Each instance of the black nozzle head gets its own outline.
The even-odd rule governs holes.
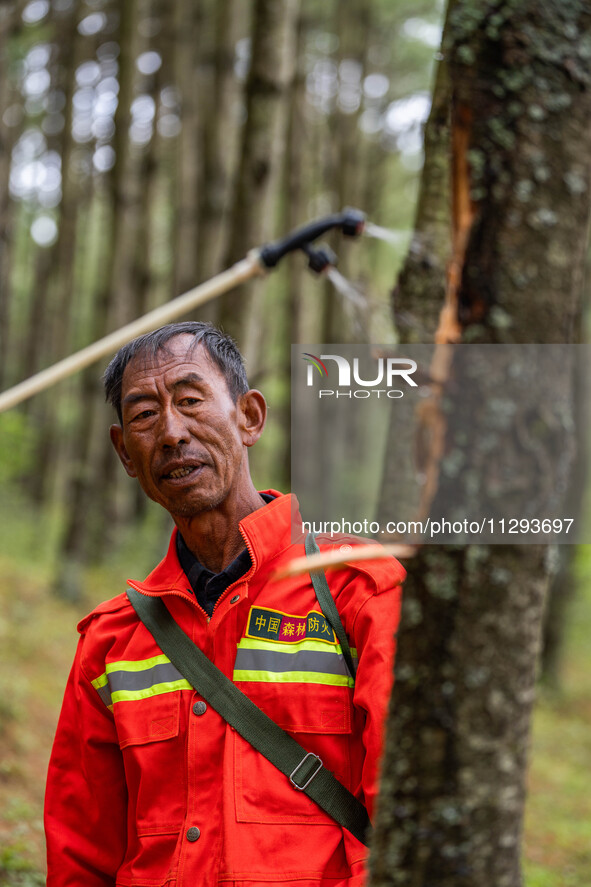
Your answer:
[[[344,235],[353,237],[358,236],[362,233],[365,225],[366,217],[364,213],[354,208],[347,207],[343,211],[342,216],[343,220],[341,224],[341,228]]]
[[[327,246],[323,244],[316,248],[313,248],[308,244],[303,247],[303,251],[309,256],[309,268],[316,273],[321,273],[329,266],[336,266],[337,260],[336,254]]]
[[[283,256],[294,250],[303,248],[311,243],[328,231],[336,228],[341,230],[344,235],[353,237],[362,233],[365,223],[365,214],[356,209],[346,208],[343,212],[330,215],[314,221],[292,232],[284,238],[273,243],[264,245],[259,252],[260,259],[265,267],[270,268],[276,266]]]

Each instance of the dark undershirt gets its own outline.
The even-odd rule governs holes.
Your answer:
[[[176,549],[180,564],[188,579],[190,586],[198,602],[208,615],[211,616],[218,599],[227,588],[247,572],[252,563],[250,555],[246,546],[240,553],[224,570],[216,574],[202,565],[190,550],[179,532],[176,541]],[[275,498],[268,494],[260,494],[267,504]]]

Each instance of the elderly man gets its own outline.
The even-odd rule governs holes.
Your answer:
[[[323,614],[309,575],[275,580],[276,569],[304,553],[303,534],[293,541],[299,518],[294,498],[274,491],[257,492],[249,475],[248,450],[263,432],[267,407],[261,393],[248,387],[241,357],[232,340],[205,323],[183,323],[166,326],[123,347],[104,373],[106,392],[120,419],[111,429],[111,440],[127,473],[138,480],[145,493],[169,512],[176,524],[166,556],[145,581],[127,583],[143,596],[161,598],[172,617],[214,665],[277,724],[324,764],[373,813],[385,708],[391,684],[394,636],[398,618],[402,567],[391,558],[352,563],[330,574],[330,590],[358,666],[354,680],[344,663],[341,646]],[[46,803],[49,887],[131,887],[283,884],[302,887],[364,884],[367,847],[332,818],[238,733],[174,666],[137,615],[125,593],[97,607],[79,626],[80,642],[66,691],[50,764]]]

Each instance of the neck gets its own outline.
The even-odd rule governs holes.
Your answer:
[[[248,515],[266,504],[253,486],[247,496],[237,501],[225,501],[214,509],[189,517],[173,516],[176,524],[187,546],[199,561],[208,569],[215,573],[219,573],[229,565],[246,546],[239,528],[239,521]]]

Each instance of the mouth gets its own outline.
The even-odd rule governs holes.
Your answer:
[[[199,463],[192,465],[186,465],[175,468],[169,472],[162,475],[163,480],[181,480],[195,474],[203,467],[201,463]]]

